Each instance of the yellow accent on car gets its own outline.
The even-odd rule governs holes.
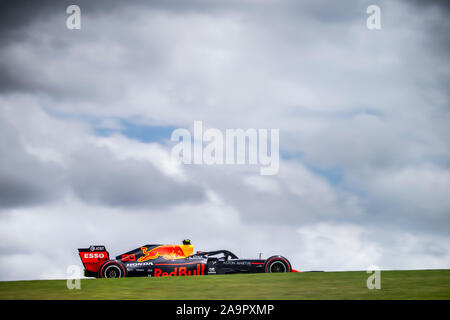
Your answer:
[[[185,256],[188,257],[188,256],[192,255],[193,251],[193,245],[180,245],[181,248]]]

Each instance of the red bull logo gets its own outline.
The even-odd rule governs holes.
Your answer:
[[[137,262],[142,262],[158,258],[160,256],[167,260],[172,259],[177,259],[184,258],[187,256],[179,245],[163,245],[157,247],[150,250],[146,247],[141,247],[143,255],[139,258],[138,258]]]
[[[196,269],[197,270],[187,270],[187,267],[175,267],[173,272],[163,272],[163,270],[156,268],[154,271],[154,277],[180,276],[203,275],[205,274],[205,264],[197,264]]]

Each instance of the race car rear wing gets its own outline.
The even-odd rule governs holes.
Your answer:
[[[109,254],[104,245],[92,245],[88,248],[80,248],[78,249],[80,257],[85,268],[85,276],[96,276],[100,267],[105,261],[109,260]]]

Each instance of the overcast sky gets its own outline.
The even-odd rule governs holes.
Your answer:
[[[447,1],[255,1],[72,1],[3,1],[0,5],[0,280],[64,278],[69,264],[81,265],[76,249],[94,244],[105,244],[112,257],[146,243],[179,243],[185,238],[191,239],[197,250],[228,249],[243,257],[285,255],[297,270],[364,270],[372,264],[384,269],[450,268],[450,128],[449,7]],[[280,165],[278,175],[260,176],[258,166],[182,165],[171,162],[171,132],[177,128],[191,129],[195,120],[201,120],[206,128],[272,128],[280,130]],[[66,29],[66,6],[77,3],[81,9],[81,30]],[[381,7],[381,30],[368,30],[366,8],[373,3]]]

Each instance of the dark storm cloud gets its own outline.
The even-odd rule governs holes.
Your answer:
[[[74,4],[80,6],[83,15],[96,15],[105,14],[116,11],[120,14],[122,8],[142,7],[148,10],[156,10],[183,13],[193,12],[198,13],[217,13],[221,14],[229,12],[242,13],[251,13],[255,16],[261,16],[270,24],[272,20],[291,18],[311,17],[325,23],[333,23],[337,21],[347,21],[361,18],[360,12],[374,1],[345,1],[336,6],[332,6],[329,1],[323,0],[311,2],[291,1],[242,1],[238,0],[232,1],[221,0],[217,1],[199,0],[186,1],[182,0],[155,1],[135,0],[131,1],[109,0],[43,0],[39,1],[27,0],[18,0],[16,1],[3,1],[0,5],[0,39],[2,43],[10,41],[23,40],[25,29],[39,20],[44,20],[52,16],[59,16],[61,22],[65,22],[67,16],[65,11],[68,6]]]
[[[53,200],[60,196],[64,190],[63,175],[62,169],[52,164],[40,162],[26,152],[19,139],[16,129],[5,121],[0,120],[0,208],[6,208],[33,205]]]
[[[415,9],[415,15],[432,14],[433,18],[427,20],[427,24],[425,25],[427,37],[424,39],[423,46],[430,48],[429,52],[432,57],[441,63],[441,69],[434,72],[434,76],[437,81],[436,89],[443,93],[446,97],[447,101],[450,100],[450,70],[448,67],[448,54],[450,51],[450,18],[450,1],[444,0],[424,1],[415,0],[411,1],[405,1],[410,7]],[[423,61],[417,61],[418,65]],[[446,110],[450,112],[450,108]]]
[[[10,41],[19,41],[24,40],[25,37],[24,30],[37,19],[43,19],[47,18],[54,13],[55,6],[55,2],[46,0],[40,1],[29,0],[31,1],[20,0],[18,1],[4,1],[0,2],[0,35],[1,47]]]
[[[428,34],[427,44],[430,44],[438,50],[431,53],[442,55],[443,62],[446,62],[448,58],[448,53],[450,49],[450,21],[449,17],[450,11],[450,1],[444,0],[426,1],[414,0],[412,1],[405,1],[406,4],[415,9],[415,13],[419,15],[433,12],[433,19],[428,19],[426,27],[428,29],[427,36]]]
[[[164,9],[174,11],[205,10],[216,7],[223,7],[226,2],[194,1],[185,1],[181,0],[171,1],[154,1],[136,0],[132,1],[108,0],[42,0],[38,1],[30,0],[18,0],[14,1],[2,1],[0,4],[0,40],[3,46],[5,42],[23,40],[26,36],[26,28],[30,26],[38,20],[45,20],[52,16],[60,16],[60,21],[64,23],[67,17],[66,8],[70,5],[78,5],[82,10],[82,15],[89,15],[110,12],[122,6],[150,6],[156,9]]]
[[[114,0],[42,0],[38,1],[28,0],[17,0],[15,1],[4,1],[0,3],[0,41],[2,45],[9,41],[19,41],[24,39],[26,28],[39,20],[45,20],[52,16],[59,16],[61,22],[65,22],[67,16],[65,11],[68,6],[74,4],[80,6],[83,15],[100,15],[118,10],[119,15],[122,8],[137,7],[142,7],[146,9],[185,13],[189,12],[204,13],[217,13],[221,14],[229,12],[242,13],[251,13],[256,16],[263,16],[270,25],[271,20],[291,18],[311,17],[325,23],[333,23],[337,21],[347,21],[361,18],[360,12],[375,1],[345,1],[336,6],[330,5],[330,1],[324,0],[310,2],[294,1],[263,1],[259,2],[236,0],[232,1],[222,0],[215,1],[201,0],[186,1],[182,0],[156,0],[151,1],[139,0],[126,1]],[[423,3],[418,0],[418,4]],[[440,3],[445,4],[445,0]]]
[[[203,190],[197,185],[189,183],[176,182],[162,173],[147,161],[129,160],[118,160],[110,152],[105,149],[93,147],[88,147],[78,155],[74,156],[74,165],[70,170],[70,182],[76,194],[88,203],[95,203],[109,206],[154,207],[168,206],[186,202],[198,202],[204,200]]]
[[[70,49],[70,41],[83,41],[85,34],[70,33],[70,39],[65,24],[67,18],[66,9],[69,5],[75,4],[81,7],[83,28],[90,29],[84,18],[96,16],[100,14],[112,14],[119,6],[150,5],[156,9],[162,9],[166,7],[170,10],[183,10],[194,5],[192,3],[188,6],[185,1],[156,1],[152,2],[142,1],[126,2],[115,0],[105,1],[101,0],[93,1],[50,0],[36,1],[18,0],[20,1],[4,1],[0,3],[0,54],[10,45],[16,43],[26,43],[33,42],[34,50],[44,50],[47,45],[42,39],[42,30],[35,32],[33,27],[40,22],[53,21],[49,36],[51,40],[52,51],[45,54],[59,60],[64,58],[65,50]],[[0,92],[5,93],[18,91],[35,93],[44,92],[54,97],[65,96],[74,99],[80,96],[92,95],[89,89],[73,90],[72,86],[62,79],[56,83],[49,83],[41,71],[47,67],[42,61],[23,61],[32,64],[34,71],[11,62],[8,57],[2,56],[0,60]],[[101,36],[92,30],[93,36]],[[110,30],[99,30],[100,34]]]
[[[33,92],[31,93],[43,92],[54,97],[63,97],[74,100],[84,97],[91,100],[95,94],[92,87],[85,88],[82,83],[74,88],[72,83],[67,83],[67,79],[59,79],[55,82],[50,80],[43,71],[47,66],[44,61],[24,61],[26,66],[18,65],[18,61],[11,61],[10,57],[1,54],[12,43],[20,43],[33,42],[33,49],[40,53],[37,57],[42,56],[59,61],[63,60],[67,55],[68,50],[74,49],[70,43],[86,41],[94,42],[99,39],[118,32],[114,29],[121,27],[115,19],[103,29],[90,29],[90,23],[98,17],[106,15],[117,16],[128,14],[127,10],[131,8],[141,8],[147,12],[165,11],[177,14],[196,13],[196,14],[221,15],[227,14],[244,15],[249,23],[263,24],[270,32],[285,33],[293,33],[286,29],[286,23],[291,21],[294,26],[300,21],[312,20],[318,23],[331,24],[351,21],[357,19],[362,19],[364,10],[364,2],[356,1],[349,1],[336,6],[330,6],[327,1],[318,1],[307,3],[292,1],[281,2],[273,1],[264,2],[242,1],[209,1],[205,0],[189,1],[178,0],[170,1],[139,1],[99,0],[95,1],[85,0],[72,1],[68,0],[60,1],[56,0],[32,1],[21,0],[12,2],[6,1],[0,4],[0,49],[0,92],[6,93],[12,91]],[[82,25],[83,33],[72,32],[67,38],[69,31],[65,27],[65,22],[67,18],[66,7],[72,4],[80,5],[82,12]],[[44,30],[34,31],[36,24],[49,21],[52,23],[48,34],[43,35]],[[84,76],[82,68],[75,76],[79,75]],[[154,65],[160,65],[160,61],[155,58]],[[152,52],[148,52],[148,59],[152,59]],[[44,35],[49,41],[42,41]],[[155,52],[162,49],[155,48]],[[50,45],[51,51],[46,47]],[[165,34],[163,29],[160,34]],[[127,39],[121,38],[126,43]]]
[[[433,0],[429,1],[415,0],[404,0],[405,2],[406,3],[413,4],[419,7],[424,8],[437,8],[444,11],[450,11],[450,2],[446,0]]]

